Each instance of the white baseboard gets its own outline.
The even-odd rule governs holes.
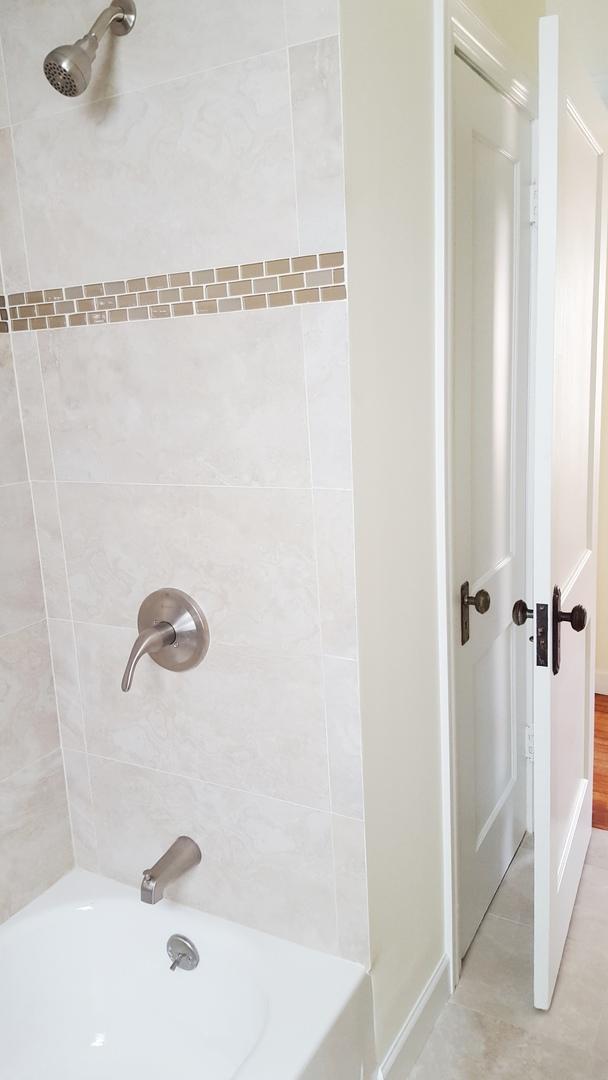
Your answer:
[[[608,695],[608,671],[596,671],[595,676],[595,693],[603,695]]]
[[[451,992],[450,982],[449,961],[447,956],[443,956],[433,973],[386,1056],[378,1073],[378,1080],[406,1080],[422,1051],[438,1017]]]

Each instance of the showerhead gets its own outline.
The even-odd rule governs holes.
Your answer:
[[[100,40],[109,28],[114,35],[123,35],[129,33],[135,23],[136,9],[133,0],[117,0],[101,13],[89,32],[73,44],[63,45],[52,50],[45,58],[43,68],[45,76],[52,87],[64,96],[73,97],[80,95],[88,86],[91,78],[92,66]]]
[[[86,37],[72,45],[63,45],[52,50],[44,60],[44,73],[48,81],[54,89],[65,96],[72,97],[80,95],[89,85],[96,48],[95,43],[91,57],[81,43],[86,41]]]

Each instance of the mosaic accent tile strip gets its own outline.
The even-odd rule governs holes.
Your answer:
[[[339,251],[206,269],[10,294],[6,298],[0,294],[0,332],[62,328],[95,324],[224,313],[341,300],[347,297],[343,251]]]

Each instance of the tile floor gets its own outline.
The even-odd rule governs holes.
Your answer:
[[[608,832],[594,829],[551,1010],[546,1013],[533,1010],[532,996],[533,841],[524,841],[486,916],[464,962],[461,980],[453,997],[445,1007],[423,1053],[410,1076],[410,1080],[594,1080],[608,1080]]]

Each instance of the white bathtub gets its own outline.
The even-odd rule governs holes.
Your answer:
[[[153,906],[143,905],[134,889],[76,869],[0,928],[0,1075],[8,1080],[163,1080],[184,1076],[196,1080],[365,1080],[374,1074],[371,1061],[371,1014],[369,980],[363,968],[164,900]],[[194,971],[170,971],[165,942],[175,932],[190,938],[198,948],[201,963]]]

